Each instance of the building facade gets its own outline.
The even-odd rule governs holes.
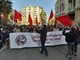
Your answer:
[[[78,25],[76,24],[80,24],[80,18],[79,20],[80,12],[80,0],[57,0],[55,6],[55,11],[56,9],[55,16],[57,17],[65,15],[68,15],[74,23],[74,24]]]
[[[28,7],[22,8],[22,18],[23,24],[29,25],[27,24],[29,24],[28,19],[29,14],[30,14],[33,22],[33,25],[37,24],[35,23],[36,19],[37,16],[38,22],[40,22],[40,14],[43,10],[43,8],[39,6],[35,6],[29,5]]]

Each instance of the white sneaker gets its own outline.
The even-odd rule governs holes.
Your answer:
[[[73,59],[73,57],[69,55],[66,56],[70,59]]]

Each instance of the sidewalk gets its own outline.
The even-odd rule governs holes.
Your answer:
[[[19,49],[7,49],[9,50],[4,49],[4,50],[0,52],[0,60],[69,60],[66,56],[67,50],[67,46],[65,45],[61,45],[63,46],[59,46],[47,47],[49,54],[49,56],[44,56],[46,55],[42,54],[39,53],[40,49],[38,48],[33,48]],[[78,54],[76,55],[79,55],[72,60],[80,60],[80,46],[78,49]]]

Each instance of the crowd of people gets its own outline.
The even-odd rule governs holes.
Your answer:
[[[78,27],[74,25],[73,25],[69,27],[65,27],[60,25],[56,27],[54,26],[46,25],[48,26],[44,25],[31,26],[27,25],[20,26],[14,25],[5,25],[4,28],[0,26],[0,49],[5,43],[7,38],[9,38],[9,33],[22,32],[32,32],[30,33],[35,32],[36,32],[41,34],[40,38],[42,47],[41,48],[40,54],[41,52],[41,55],[44,51],[46,56],[47,54],[48,56],[48,52],[45,46],[46,36],[48,31],[63,31],[62,34],[66,37],[65,40],[66,41],[68,46],[68,50],[67,57],[72,59],[74,57],[72,56],[77,56],[77,46],[79,43],[80,42],[76,40],[80,40],[78,39],[80,36],[80,31],[79,27]],[[66,30],[68,30],[70,31],[66,33]]]

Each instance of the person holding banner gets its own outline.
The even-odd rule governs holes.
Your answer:
[[[44,26],[37,32],[40,33],[41,46],[41,50],[40,53],[42,54],[44,51],[46,56],[48,55],[48,52],[45,46],[46,39],[47,33],[47,26],[46,25],[42,25]]]

